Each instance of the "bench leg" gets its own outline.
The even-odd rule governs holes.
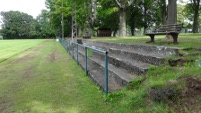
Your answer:
[[[171,34],[171,35],[173,38],[173,44],[178,44],[177,38],[178,40],[178,34]]]
[[[146,42],[147,43],[156,42],[154,40],[154,36],[156,35],[149,35],[151,39],[150,41]]]

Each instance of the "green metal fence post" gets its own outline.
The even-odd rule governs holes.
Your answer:
[[[77,56],[76,61],[77,59],[77,64],[79,64],[78,57],[78,44],[76,44],[76,58]]]
[[[65,44],[67,44],[67,46],[66,46],[73,58],[75,59],[74,56],[75,56],[74,52],[76,52],[76,56],[77,64],[79,64],[78,57],[79,59],[79,54],[78,52],[79,46],[84,48],[85,53],[84,56],[84,62],[85,64],[84,65],[86,77],[88,74],[88,54],[89,56],[92,55],[88,52],[91,51],[87,49],[91,49],[92,52],[92,50],[98,52],[102,54],[104,54],[105,67],[104,68],[104,82],[105,82],[104,86],[105,84],[104,89],[105,95],[108,95],[109,90],[108,86],[109,88],[108,84],[109,80],[108,82],[108,52],[98,48],[85,45],[81,44],[80,44],[66,40]],[[76,50],[74,50],[74,48],[76,45]],[[63,43],[63,40],[62,41]]]
[[[108,92],[108,54],[107,56],[108,52],[106,52],[105,55],[105,93],[107,96]]]
[[[70,53],[70,44],[68,39],[67,41],[67,46],[69,55]]]
[[[87,76],[88,74],[87,69],[88,71],[87,66],[87,47],[83,47],[85,48],[85,72]]]
[[[73,43],[71,44],[72,50],[72,57],[74,60],[74,47]]]

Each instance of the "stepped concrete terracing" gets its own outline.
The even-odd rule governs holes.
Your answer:
[[[158,65],[164,62],[164,59],[168,56],[174,55],[178,52],[177,51],[179,48],[160,46],[135,45],[127,44],[114,43],[102,42],[86,40],[83,40],[83,44],[85,44],[89,46],[93,46],[108,51],[108,58],[109,86],[109,90],[110,92],[122,89],[122,87],[132,81],[139,76],[142,75],[144,76],[151,65]],[[90,57],[88,57],[88,72],[93,81],[102,89],[104,89],[104,55],[101,54],[94,51]],[[84,69],[84,49],[83,47],[79,47],[78,51],[79,53],[78,58],[80,63],[79,63]],[[76,52],[74,52],[74,56],[76,56]]]

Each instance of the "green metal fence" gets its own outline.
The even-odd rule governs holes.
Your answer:
[[[92,56],[93,52],[98,52],[96,53],[103,54],[104,56],[104,83],[105,83],[104,87],[104,91],[107,96],[108,92],[108,52],[101,49],[90,46],[89,45],[81,44],[78,43],[69,39],[61,39],[60,37],[59,41],[72,57],[76,60],[77,64],[79,64],[79,52],[78,47],[83,47],[84,49],[84,60],[85,64],[84,66],[86,67],[84,67],[86,75],[88,75],[88,57]],[[75,53],[76,51],[76,57],[75,55],[74,51]]]

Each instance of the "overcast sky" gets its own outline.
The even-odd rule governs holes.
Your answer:
[[[33,16],[35,18],[39,15],[42,9],[46,9],[45,4],[45,0],[0,0],[0,12],[3,11],[10,11],[10,10],[23,12]],[[0,15],[0,29],[1,27],[1,18],[2,18]]]
[[[39,15],[42,9],[46,9],[45,4],[45,0],[0,0],[0,12],[3,11],[9,11],[11,10],[16,11],[20,11],[28,14],[33,16],[35,18]]]

